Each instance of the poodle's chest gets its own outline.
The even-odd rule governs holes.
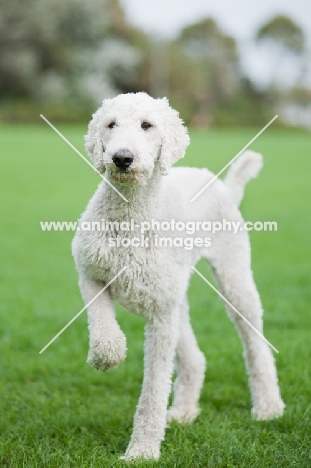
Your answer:
[[[149,238],[145,236],[141,238],[137,236],[122,236],[123,243],[115,237],[101,236],[92,236],[80,251],[83,261],[83,267],[90,276],[105,283],[112,281],[109,288],[114,299],[133,312],[146,316],[165,310],[174,303],[185,283],[185,265],[186,259],[180,250],[165,248],[159,248],[151,242]]]

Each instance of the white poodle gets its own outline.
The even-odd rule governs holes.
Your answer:
[[[209,261],[223,295],[259,332],[263,333],[261,302],[253,278],[250,262],[250,247],[247,231],[207,233],[202,228],[202,221],[223,221],[244,222],[238,209],[246,182],[257,175],[261,167],[261,156],[251,151],[245,153],[233,163],[224,182],[217,178],[193,203],[189,202],[214,176],[209,170],[183,167],[171,169],[172,164],[183,157],[189,142],[188,134],[177,112],[169,106],[167,99],[154,99],[144,93],[119,95],[115,98],[106,100],[93,116],[86,137],[86,148],[94,165],[119,192],[115,191],[107,182],[102,181],[81,218],[81,227],[93,222],[110,223],[110,229],[78,230],[73,242],[73,252],[79,276],[79,283],[85,304],[89,303],[114,276],[119,275],[88,307],[88,320],[90,336],[88,363],[97,369],[106,370],[116,367],[124,360],[126,353],[126,339],[116,320],[113,299],[134,313],[146,318],[145,337],[144,380],[134,420],[134,426],[130,442],[123,458],[127,460],[139,457],[158,459],[167,421],[192,422],[199,413],[198,402],[204,378],[205,359],[198,346],[190,323],[187,290],[193,267],[202,256]],[[279,389],[273,356],[266,342],[228,306],[228,313],[237,329],[243,344],[253,403],[252,415],[259,421],[281,416],[284,408]],[[172,220],[179,225],[197,222],[198,230],[190,236],[173,228]],[[177,373],[172,408],[167,408],[175,359]],[[144,239],[140,234],[144,225]],[[161,223],[161,233],[156,222]],[[120,193],[128,200],[122,199]]]

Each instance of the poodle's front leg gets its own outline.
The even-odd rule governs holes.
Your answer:
[[[171,381],[173,369],[173,365],[178,336],[178,325],[179,317],[177,312],[165,317],[155,318],[148,322],[145,329],[145,338],[144,377],[141,395],[139,401],[134,419],[134,426],[132,436],[123,459],[128,460],[141,457],[147,459],[158,459],[160,454],[160,446],[161,442],[164,438],[168,400],[171,388]]]
[[[102,292],[88,307],[88,322],[90,342],[90,346],[87,361],[92,367],[105,371],[118,366],[125,358],[126,352],[126,339],[115,318],[115,313],[113,303],[108,289]],[[89,303],[103,288],[105,284],[101,282],[93,280],[83,273],[79,279],[80,288],[85,304]]]

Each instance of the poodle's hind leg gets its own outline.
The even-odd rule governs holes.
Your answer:
[[[247,235],[229,235],[227,241],[222,243],[217,250],[218,254],[213,257],[212,265],[224,296],[253,326],[259,333],[263,335],[262,307],[259,295],[253,279],[250,263],[250,252]],[[285,406],[281,398],[274,359],[270,348],[266,341],[251,328],[227,303],[226,306],[229,315],[236,327],[243,344],[245,361],[248,373],[253,404],[252,413],[253,417],[258,420],[266,420],[281,416]]]
[[[179,335],[176,353],[176,360],[175,364],[177,373],[177,377],[174,384],[174,396],[173,403],[167,414],[167,421],[175,420],[184,423],[188,423],[194,420],[199,413],[198,401],[200,396],[201,389],[204,381],[205,367],[205,357],[198,347],[196,339],[190,322],[189,309],[187,298],[185,298],[180,311]]]
[[[108,290],[101,291],[106,284],[92,279],[82,273],[79,278],[80,289],[85,303],[88,304],[100,292],[99,296],[88,306],[88,321],[90,345],[87,362],[93,367],[105,371],[116,367],[125,359],[126,351],[126,339],[115,318],[115,313],[113,303]]]

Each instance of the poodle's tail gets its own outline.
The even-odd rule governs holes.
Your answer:
[[[241,155],[237,160],[233,162],[224,180],[224,181],[232,196],[236,204],[239,205],[243,197],[244,192],[244,188],[247,182],[251,179],[256,177],[260,171],[262,167],[263,163],[261,154],[248,150]]]

